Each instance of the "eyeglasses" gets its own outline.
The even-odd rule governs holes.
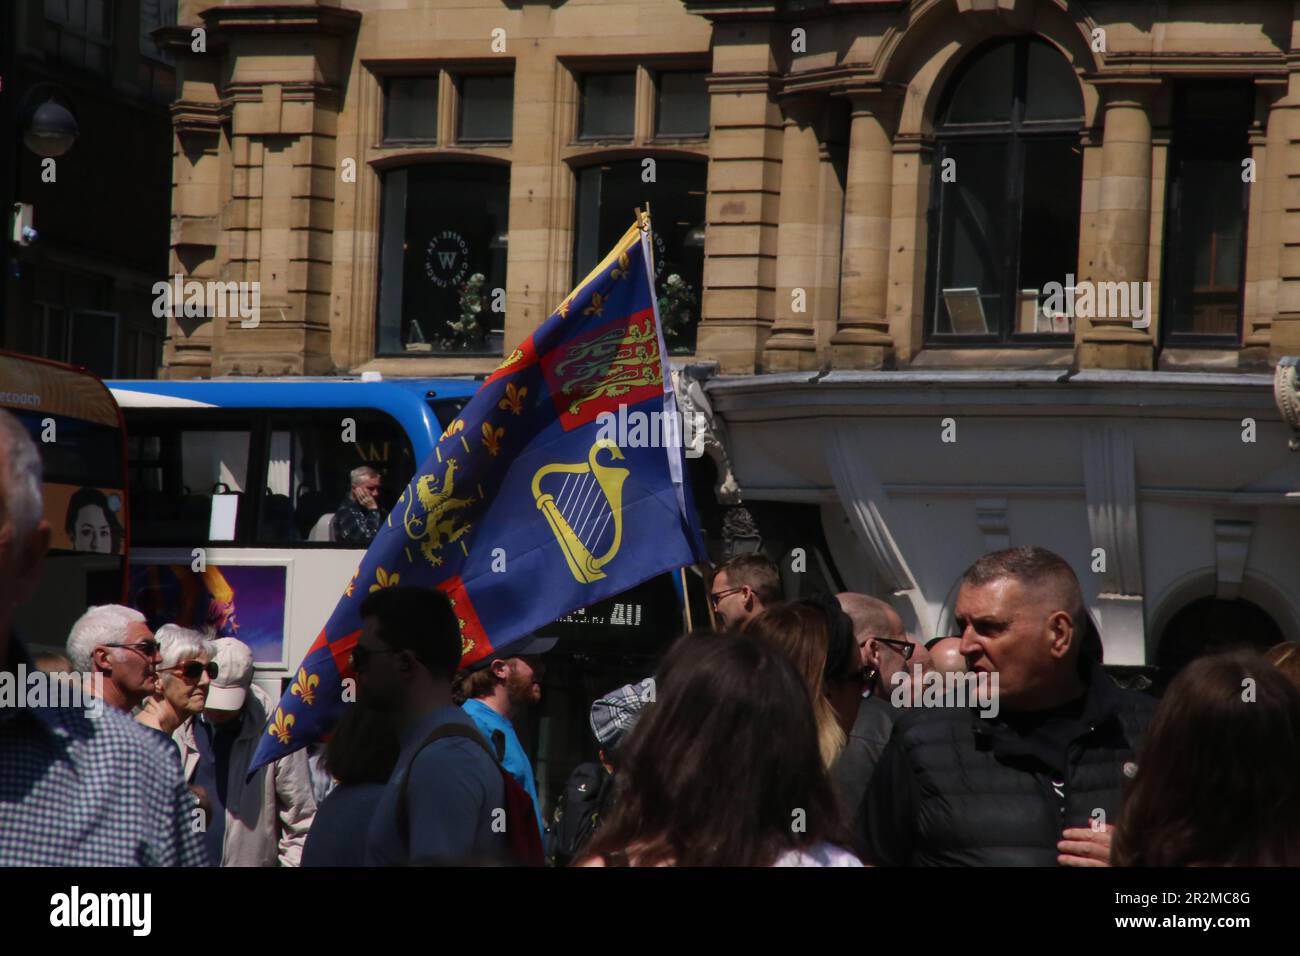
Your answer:
[[[744,586],[729,588],[719,592],[712,592],[708,595],[713,610],[716,611],[721,599],[731,594],[744,590]]]
[[[196,660],[192,660],[163,670],[170,672],[179,671],[181,676],[188,681],[197,681],[205,671],[211,679],[216,679],[219,672],[218,664],[213,660],[205,664]]]
[[[913,642],[882,638],[875,638],[876,641],[889,646],[902,656],[904,661],[909,661],[915,652],[916,646]]]
[[[139,649],[144,656],[151,658],[155,656],[159,650],[159,643],[155,640],[147,640],[141,642],[103,645],[110,647],[119,647],[133,649]]]
[[[358,643],[351,653],[349,660],[350,666],[356,671],[361,671],[366,667],[374,655],[401,653],[397,649],[372,649]]]

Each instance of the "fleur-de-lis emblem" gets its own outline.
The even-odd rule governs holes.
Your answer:
[[[291,689],[291,694],[300,697],[306,705],[312,705],[314,701],[314,692],[320,681],[319,675],[314,674],[308,675],[304,668],[300,668]]]
[[[291,714],[285,714],[281,708],[277,706],[274,720],[268,729],[270,735],[276,737],[280,744],[285,745],[289,744],[291,737],[291,730],[296,721],[296,717]]]
[[[583,315],[594,315],[598,317],[602,316],[605,303],[604,297],[598,292],[593,292],[592,297],[591,304],[583,310]]]
[[[398,586],[400,575],[398,572],[388,573],[381,567],[377,567],[376,572],[376,582],[370,586],[368,593],[372,593],[386,587]]]
[[[506,389],[506,396],[497,403],[501,409],[510,411],[516,415],[520,415],[522,411],[522,403],[528,392],[527,387],[518,387],[513,383],[508,383]]]
[[[573,295],[571,292],[562,302],[556,311],[563,317],[567,318],[570,305],[572,301]]]
[[[628,277],[630,270],[630,258],[628,252],[622,252],[618,258],[619,266],[615,268],[611,271],[611,278],[615,280]]]
[[[504,427],[494,429],[489,422],[484,422],[482,426],[483,437],[482,441],[492,456],[497,456],[500,451],[500,442],[505,433]]]
[[[358,566],[345,590],[346,596],[350,598],[353,596],[356,581],[359,574],[360,568]]]
[[[463,431],[464,427],[464,421],[458,418],[453,421],[441,435],[439,440],[441,441],[445,439],[449,436]]]

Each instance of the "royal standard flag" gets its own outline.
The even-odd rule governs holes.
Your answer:
[[[678,413],[667,369],[654,289],[649,216],[642,214],[609,254],[562,303],[546,322],[496,369],[445,432],[391,511],[271,718],[250,770],[323,738],[344,708],[351,653],[361,631],[359,608],[367,594],[385,587],[432,585],[448,594],[460,623],[464,666],[498,653],[565,614],[616,595],[664,571],[707,560],[684,476]]]

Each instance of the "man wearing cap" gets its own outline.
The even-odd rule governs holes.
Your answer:
[[[556,639],[534,637],[509,658],[484,658],[460,674],[453,695],[495,749],[503,768],[513,776],[532,799],[541,835],[546,833],[533,770],[512,723],[515,716],[540,701],[545,665],[540,656],[555,647]]]
[[[258,769],[249,780],[248,768],[275,701],[253,682],[253,662],[250,648],[235,638],[221,638],[213,643],[217,673],[208,690],[204,712],[175,732],[188,782],[204,789],[214,808],[205,833],[210,850],[224,866],[297,866],[316,808],[305,751],[297,751]]]

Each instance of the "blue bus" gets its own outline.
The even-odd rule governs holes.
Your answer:
[[[130,598],[155,627],[168,621],[239,638],[253,649],[258,683],[277,697],[330,615],[364,554],[364,547],[332,540],[331,519],[350,492],[349,472],[364,464],[380,473],[380,507],[389,512],[420,464],[481,384],[473,377],[385,379],[372,372],[360,378],[242,378],[178,381],[108,381],[126,422],[131,553]],[[663,575],[613,600],[567,615],[548,632],[562,641],[547,659],[544,704],[518,728],[527,745],[531,736],[544,808],[561,787],[569,767],[593,755],[585,718],[589,702],[618,685],[647,676],[667,642],[707,614],[701,574]]]

